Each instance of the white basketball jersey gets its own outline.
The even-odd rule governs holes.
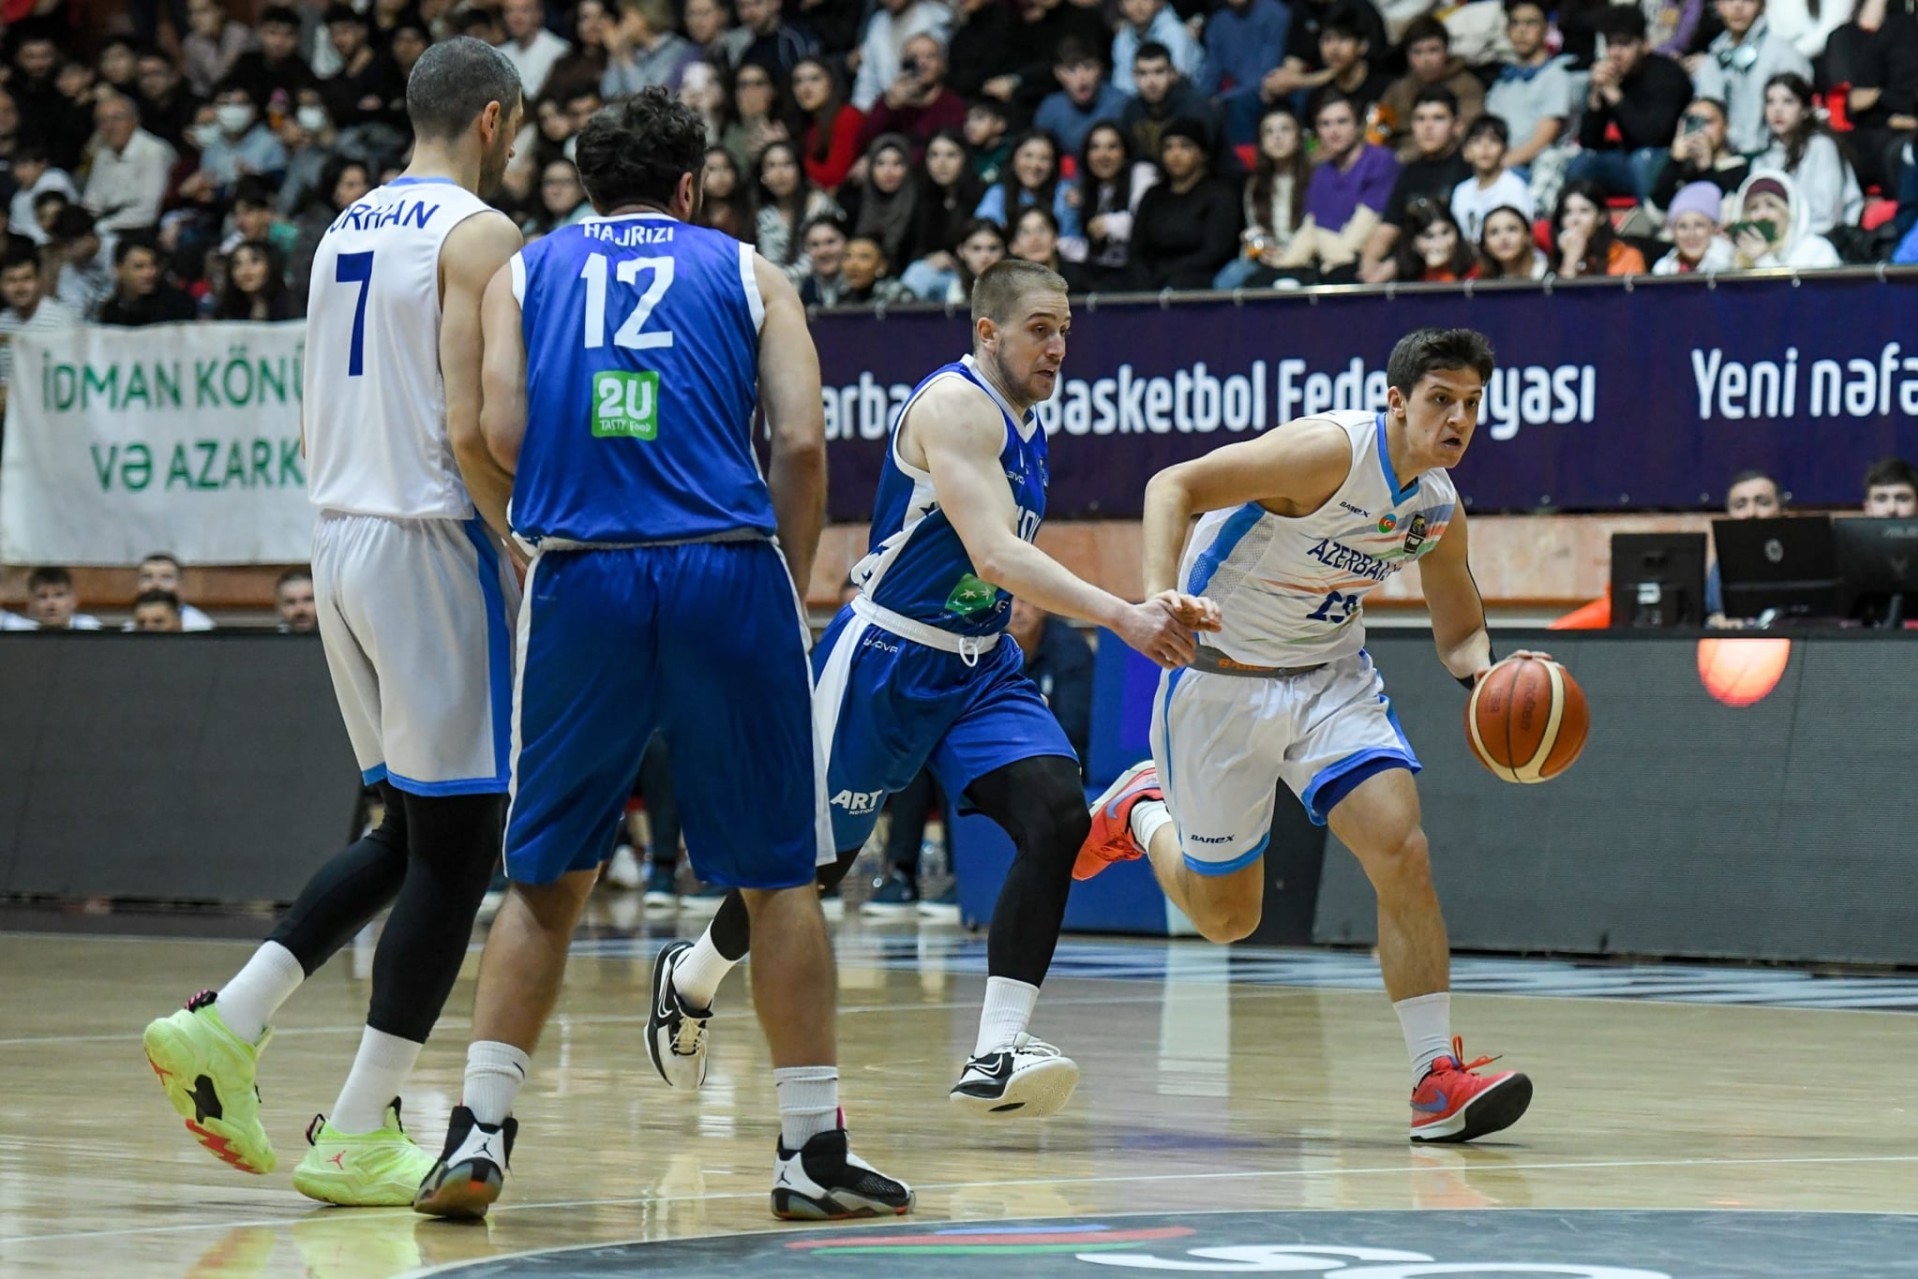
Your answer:
[[[490,206],[449,179],[400,179],[372,191],[338,214],[315,250],[309,295],[303,397],[310,498],[322,509],[400,519],[471,518],[475,511],[456,467],[446,427],[444,382],[440,365],[440,249],[453,227]]]
[[[1295,519],[1277,515],[1256,503],[1207,513],[1200,519],[1182,560],[1180,579],[1186,591],[1211,597],[1221,608],[1223,629],[1200,640],[1241,663],[1280,667],[1316,665],[1356,653],[1364,644],[1362,598],[1409,562],[1431,551],[1456,511],[1457,491],[1444,469],[1429,470],[1400,489],[1386,446],[1384,416],[1361,411],[1340,411],[1318,415],[1341,426],[1351,442],[1352,468],[1335,494],[1315,512]]]

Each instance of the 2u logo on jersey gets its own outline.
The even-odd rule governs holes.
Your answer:
[[[658,423],[657,419],[659,375],[651,371],[608,370],[596,373],[593,382],[594,415],[591,432],[595,438],[628,438],[650,441],[657,438]]]

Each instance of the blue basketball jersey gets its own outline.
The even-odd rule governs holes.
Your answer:
[[[1031,410],[1020,420],[968,357],[934,371],[916,387],[893,421],[892,439],[878,485],[868,555],[854,567],[850,576],[871,602],[905,617],[961,635],[987,635],[1006,629],[1012,596],[977,576],[964,546],[938,502],[929,473],[906,465],[898,454],[898,427],[926,389],[943,378],[960,378],[982,389],[995,402],[1005,423],[1005,444],[999,459],[1018,510],[1017,534],[1028,543],[1035,537],[1044,515],[1047,479],[1047,443],[1045,433]]]
[[[753,250],[721,232],[689,225],[659,213],[590,219],[542,238],[512,258],[514,290],[521,303],[527,360],[527,419],[510,511],[514,531],[530,542],[552,539],[585,544],[635,544],[706,539],[744,532],[772,536],[775,525],[770,496],[752,450],[751,429],[757,399],[759,330],[765,313],[754,276]]]

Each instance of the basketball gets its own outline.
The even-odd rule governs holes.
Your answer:
[[[1476,683],[1466,710],[1467,737],[1473,753],[1484,766],[1504,781],[1527,784],[1542,782],[1560,775],[1577,760],[1585,744],[1590,724],[1586,697],[1568,670],[1553,660],[1516,655],[1498,663]]]

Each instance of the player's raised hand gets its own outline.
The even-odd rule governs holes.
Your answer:
[[[1186,594],[1175,590],[1166,590],[1154,595],[1149,602],[1158,602],[1184,627],[1194,630],[1216,632],[1221,629],[1221,612],[1216,603],[1205,597]]]
[[[1189,626],[1183,623],[1156,597],[1139,604],[1129,605],[1115,629],[1126,643],[1165,669],[1188,665],[1196,654],[1196,645]]]

